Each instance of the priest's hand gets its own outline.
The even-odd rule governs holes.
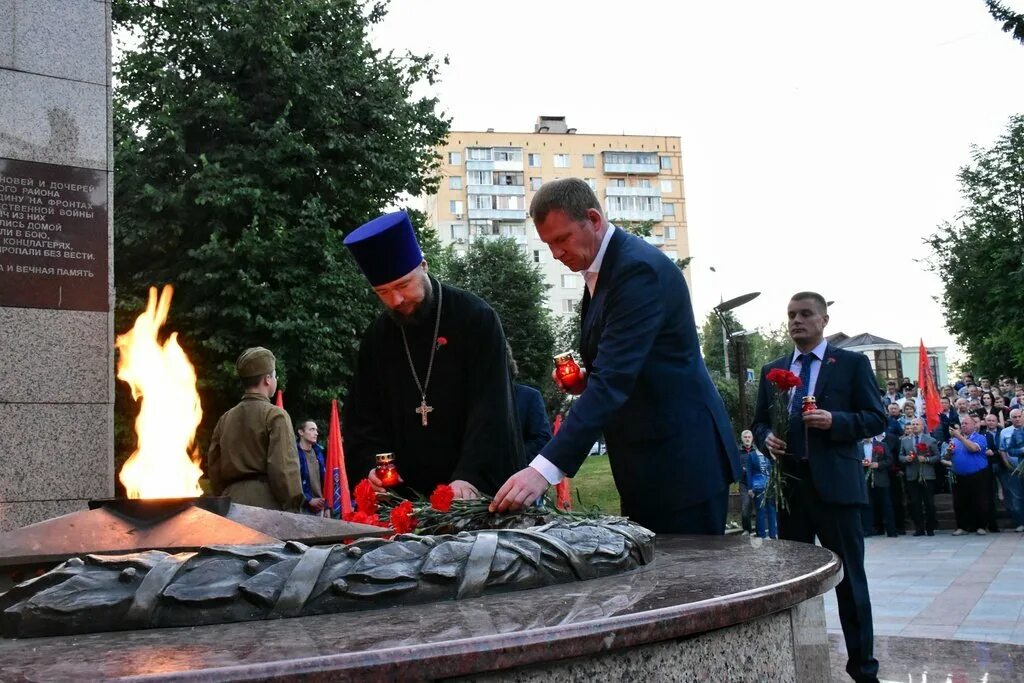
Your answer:
[[[368,472],[367,478],[373,489],[376,493],[387,493],[387,489],[383,486],[382,482],[376,474],[376,467]],[[404,483],[400,476],[399,477],[398,484]]]
[[[478,489],[468,482],[463,480],[454,480],[449,485],[453,492],[455,499],[477,499],[480,495]]]
[[[539,471],[531,467],[526,467],[510,477],[497,493],[489,506],[489,512],[496,512],[517,511],[531,504],[541,496],[549,488],[549,483]]]

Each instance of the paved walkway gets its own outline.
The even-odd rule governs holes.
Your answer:
[[[978,641],[1024,645],[1024,535],[1010,531],[995,534],[954,537],[947,531],[940,531],[933,537],[900,536],[896,538],[872,537],[866,539],[866,563],[876,635]],[[825,597],[826,621],[830,633],[841,633],[834,590]]]

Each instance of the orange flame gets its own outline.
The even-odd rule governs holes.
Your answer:
[[[158,298],[156,286],[150,288],[147,309],[137,319],[132,329],[116,338],[116,347],[121,352],[116,376],[130,385],[134,400],[140,401],[140,410],[135,424],[139,447],[123,466],[120,476],[130,498],[169,498],[201,496],[203,491],[198,483],[203,471],[188,455],[203,413],[196,387],[196,372],[177,341],[177,332],[172,333],[162,345],[158,341],[158,332],[166,321],[173,292],[171,285],[166,285]]]

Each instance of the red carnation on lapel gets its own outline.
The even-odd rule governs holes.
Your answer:
[[[439,336],[436,341],[436,347],[439,348],[446,346],[448,342],[447,338],[443,336]]]
[[[780,391],[787,391],[790,389],[802,386],[802,382],[800,378],[791,371],[778,368],[775,368],[768,372],[766,379],[770,382]]]
[[[836,360],[834,356],[828,356],[826,360],[827,364],[835,364]]]

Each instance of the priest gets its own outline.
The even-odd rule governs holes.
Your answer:
[[[350,483],[367,477],[378,491],[384,490],[373,472],[377,453],[392,452],[402,481],[398,493],[428,496],[438,484],[450,484],[457,498],[476,498],[480,493],[493,494],[509,476],[526,465],[519,433],[503,332],[497,313],[478,296],[440,282],[430,275],[406,212],[383,215],[350,233],[344,241],[386,310],[369,326],[361,342],[356,370],[344,406],[346,466]]]

